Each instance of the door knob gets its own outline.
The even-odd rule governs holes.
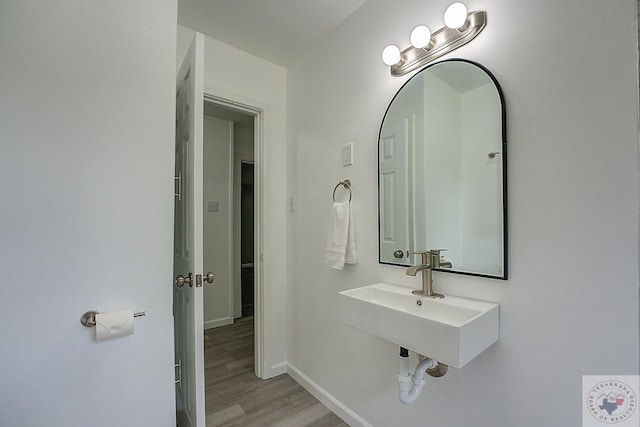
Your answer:
[[[394,255],[395,258],[400,259],[404,257],[404,251],[402,250],[396,250],[393,255]]]
[[[208,283],[213,283],[214,281],[214,276],[212,272],[207,272],[209,273],[204,274],[204,278],[202,274],[197,274],[195,278],[195,283],[196,287],[202,287],[203,285],[203,280]]]
[[[174,284],[179,288],[183,287],[185,283],[191,285],[189,286],[193,286],[193,276],[190,272],[186,278],[184,276],[180,275],[177,276],[175,282],[174,280]]]
[[[204,275],[204,277],[201,275],[197,275],[194,282],[194,278],[192,274],[193,273],[189,273],[187,277],[181,276],[183,275],[178,275],[174,283],[177,287],[182,288],[185,284],[189,284],[190,287],[193,287],[194,283],[195,283],[197,287],[202,287],[202,281],[209,283],[214,283],[214,274],[211,272],[209,272]]]

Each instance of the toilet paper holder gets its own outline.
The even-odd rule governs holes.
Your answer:
[[[86,327],[94,327],[96,324],[95,315],[100,313],[98,311],[94,310],[89,310],[82,315],[81,320],[81,324]],[[143,312],[138,312],[133,314],[133,317],[141,317],[146,316],[146,312],[142,311]]]

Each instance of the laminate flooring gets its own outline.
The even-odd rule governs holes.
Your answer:
[[[258,379],[254,373],[254,349],[253,316],[248,316],[236,320],[234,324],[205,331],[205,377],[206,427],[222,426],[330,427],[347,425],[288,375],[284,374],[267,380]]]

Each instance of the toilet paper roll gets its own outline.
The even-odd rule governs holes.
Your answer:
[[[99,313],[95,315],[96,323],[96,340],[103,340],[121,336],[129,335],[134,333],[134,319],[132,310],[120,310],[103,313]]]

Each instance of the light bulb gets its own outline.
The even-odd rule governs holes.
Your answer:
[[[423,48],[429,45],[431,40],[431,32],[428,27],[422,25],[419,26],[415,27],[411,34],[410,38],[412,46],[416,48]]]
[[[394,45],[388,45],[383,49],[382,56],[383,61],[386,65],[391,66],[396,64],[400,62],[401,56],[400,51],[398,47]]]
[[[446,10],[444,14],[444,22],[447,27],[453,29],[457,29],[464,26],[467,18],[467,9],[465,5],[458,2],[450,5]]]

